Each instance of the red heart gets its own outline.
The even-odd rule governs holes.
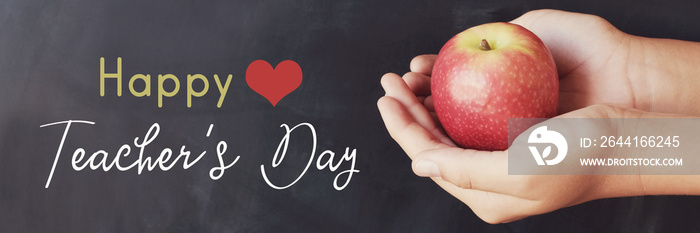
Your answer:
[[[256,92],[264,97],[274,106],[284,97],[299,87],[302,81],[302,71],[299,65],[295,62],[291,60],[286,60],[281,62],[273,69],[269,63],[263,60],[256,60],[249,65],[246,72],[246,81],[249,87]]]

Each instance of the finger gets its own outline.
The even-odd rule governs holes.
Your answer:
[[[407,85],[413,92],[417,96],[426,96],[430,95],[431,91],[430,81],[430,77],[424,74],[413,72],[408,72],[402,77]]]
[[[524,199],[513,196],[477,190],[468,190],[462,189],[444,180],[435,180],[436,183],[449,193],[470,207],[475,214],[484,221],[488,223],[494,224],[511,222],[517,220],[533,215],[543,213],[536,209],[537,201]]]
[[[550,9],[529,11],[510,23],[518,24],[526,28],[531,31],[540,38],[550,51],[557,64],[558,71],[560,75],[568,74],[575,70],[584,68],[581,63],[594,61],[590,60],[592,56],[617,48],[617,43],[613,43],[624,37],[624,33],[621,32],[603,18],[593,15],[555,10]]]
[[[571,38],[571,24],[569,24],[571,17],[574,13],[566,12],[555,10],[543,9],[545,10],[538,10],[530,11],[511,21],[511,23],[517,24],[522,26],[529,30],[539,37],[547,47],[552,55],[557,65],[558,71],[560,75],[569,73],[572,65],[580,63],[573,58],[582,56],[576,49],[581,42],[576,39],[587,38],[578,34]]]
[[[440,124],[439,118],[438,118],[436,113],[434,112],[430,112],[430,114],[436,124]],[[443,134],[447,134],[444,131],[443,129]]]
[[[465,165],[462,163],[450,164],[448,162],[440,165],[448,164],[456,174],[444,174],[440,177],[432,179],[445,190],[469,206],[474,212],[478,216],[483,220],[492,224],[509,222],[517,220],[533,215],[548,212],[538,207],[538,201],[517,197],[523,192],[519,191],[507,192],[511,194],[483,190],[488,189],[501,190],[495,186],[487,182],[497,182],[505,188],[512,187],[514,183],[518,185],[518,181],[514,179],[504,183],[498,182],[504,178],[509,179],[505,171],[501,173],[497,172],[487,172],[492,171],[503,170],[497,168],[499,164],[477,162]],[[466,189],[455,184],[451,180],[459,180],[462,178],[449,178],[452,177],[459,177],[458,173],[465,171],[472,171],[466,177],[472,177],[471,185],[474,187],[492,187],[490,188],[478,188]],[[472,151],[465,154],[454,153],[455,158],[463,156],[477,156],[486,161],[489,155],[483,154],[488,152]],[[431,151],[441,154],[450,154],[445,151],[453,149],[447,148],[445,149],[436,149]],[[422,153],[414,158],[414,164],[415,164],[426,156],[426,153]],[[496,180],[487,181],[491,178],[487,176],[497,176]],[[475,172],[475,168],[480,170]]]
[[[384,123],[390,135],[402,148],[411,159],[422,151],[448,146],[424,127],[417,122],[404,106],[397,100],[392,97],[386,96],[381,98],[380,98],[377,104]]]
[[[438,128],[442,128],[441,123],[438,118],[436,113],[435,110],[432,99],[432,97],[431,95],[422,99],[422,101],[419,99],[423,104],[428,111],[436,125],[438,125]],[[442,134],[447,134],[445,133],[444,133],[444,129]]]
[[[412,165],[414,171],[417,175],[425,177],[438,177],[454,185],[463,189],[471,189],[504,194],[509,195],[523,195],[523,187],[522,176],[508,175],[508,155],[506,151],[498,151],[490,152],[486,151],[468,150],[457,148],[440,148],[432,150],[423,151],[414,158]]]
[[[432,74],[432,69],[435,61],[437,57],[437,55],[433,54],[430,54],[426,55],[420,55],[412,59],[410,63],[410,70],[413,72],[420,73],[429,76]]]
[[[418,96],[416,98],[419,103],[424,103],[426,97]]]
[[[411,117],[412,115],[412,121],[416,121],[421,126],[430,132],[436,138],[440,141],[449,145],[455,145],[442,131],[437,125],[433,117],[424,106],[411,91],[401,77],[392,73],[388,73],[382,78],[381,83],[386,92],[386,96],[392,97],[403,105]]]
[[[511,20],[510,23],[517,24],[518,24],[529,29],[536,24],[538,20],[542,20],[541,18],[546,16],[548,14],[558,14],[559,10],[546,9],[543,9],[539,10],[535,10],[529,11],[515,19]]]
[[[586,94],[570,92],[560,90],[559,95],[559,99],[557,109],[557,115],[561,115],[590,105],[592,104],[589,97]],[[560,87],[561,83],[565,80],[560,80]]]
[[[432,95],[429,96],[426,96],[424,100],[423,99],[423,104],[429,112],[435,113],[435,109],[433,103]]]

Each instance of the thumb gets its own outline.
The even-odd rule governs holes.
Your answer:
[[[639,118],[644,116],[645,112],[635,109],[628,108],[623,106],[611,104],[595,104],[589,106],[566,113],[565,113],[554,118]]]
[[[412,163],[413,170],[416,175],[424,177],[430,177],[443,180],[463,189],[472,189],[491,192],[504,193],[509,184],[517,183],[514,176],[508,176],[507,168],[508,164],[507,157],[507,151],[479,151],[454,147],[429,150],[417,154]]]

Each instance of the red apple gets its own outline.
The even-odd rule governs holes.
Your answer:
[[[433,102],[437,116],[448,136],[461,147],[482,150],[505,150],[508,146],[508,118],[549,118],[555,116],[558,102],[558,92],[559,86],[557,69],[551,54],[542,41],[533,33],[521,26],[515,24],[499,22],[480,25],[468,29],[458,34],[448,41],[440,51],[433,67],[431,86]]]

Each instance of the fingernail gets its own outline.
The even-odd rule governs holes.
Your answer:
[[[425,160],[418,160],[413,167],[414,173],[419,176],[424,177],[441,177],[441,175],[438,166],[434,162]]]

